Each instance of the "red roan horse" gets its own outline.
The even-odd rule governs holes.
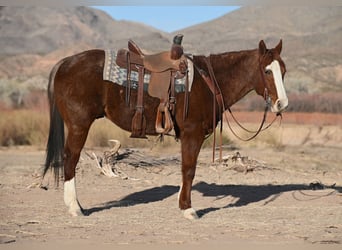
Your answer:
[[[80,153],[84,145],[91,125],[95,119],[106,117],[121,128],[127,131],[131,130],[131,123],[135,110],[137,95],[136,90],[132,90],[131,95],[130,106],[125,103],[125,87],[120,86],[103,80],[103,73],[105,54],[103,50],[90,50],[63,59],[55,65],[51,72],[49,80],[48,93],[50,104],[50,127],[44,175],[50,167],[55,170],[56,179],[60,169],[64,168],[64,201],[73,216],[82,215],[82,209],[78,201],[76,192],[75,169],[80,157]],[[258,49],[235,52],[230,52],[206,56],[193,56],[193,63],[198,68],[208,72],[206,61],[210,62],[219,88],[223,96],[224,107],[228,108],[245,96],[249,92],[253,90],[263,97],[271,99],[271,111],[279,113],[286,109],[288,101],[283,84],[283,80],[286,69],[283,61],[280,56],[282,45],[282,40],[274,49],[267,49],[264,42],[260,41]],[[197,159],[202,144],[207,135],[213,133],[213,126],[217,125],[221,116],[216,104],[216,121],[213,125],[213,95],[199,72],[195,70],[193,83],[189,98],[188,114],[185,120],[183,117],[184,93],[177,93],[176,98],[176,109],[173,119],[176,136],[181,142],[182,168],[182,183],[179,193],[179,207],[183,212],[185,217],[192,219],[197,218],[196,212],[191,205],[191,190],[196,168]],[[146,129],[146,135],[156,135],[155,127],[156,111],[159,104],[159,99],[151,97],[145,91],[144,96],[144,113],[147,122]],[[66,142],[64,142],[64,122],[68,130]]]

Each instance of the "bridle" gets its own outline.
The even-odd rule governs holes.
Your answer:
[[[264,91],[263,95],[265,102],[265,106],[264,111],[263,118],[257,131],[252,131],[246,128],[236,119],[231,110],[230,107],[227,108],[230,114],[234,121],[240,128],[249,133],[253,133],[255,134],[246,139],[242,138],[238,135],[236,133],[231,127],[228,119],[225,114],[226,121],[232,133],[239,139],[243,141],[249,141],[253,139],[261,132],[266,130],[273,125],[273,124],[279,115],[280,117],[280,123],[282,119],[282,115],[279,111],[276,115],[272,121],[265,127],[263,127],[265,123],[267,117],[267,113],[271,104],[271,99],[268,93],[268,89],[266,85],[266,82],[261,62],[261,58],[259,56],[259,67],[262,80],[264,84]],[[219,89],[219,86],[217,82],[215,83]]]
[[[255,138],[261,132],[271,127],[279,115],[282,119],[281,113],[277,113],[277,114],[271,123],[264,127],[265,122],[267,117],[267,113],[271,104],[271,98],[268,93],[268,89],[266,85],[266,82],[263,70],[261,64],[261,60],[259,56],[259,66],[260,72],[264,86],[264,92],[265,106],[264,111],[263,118],[260,125],[256,131],[252,131],[242,126],[240,122],[238,122],[234,115],[229,106],[227,108],[225,105],[221,89],[215,76],[215,74],[211,63],[210,56],[204,58],[209,75],[202,69],[200,68],[194,63],[194,66],[200,74],[213,94],[213,131],[214,135],[213,148],[213,162],[215,157],[216,137],[216,131],[215,127],[216,121],[216,102],[218,105],[219,111],[219,115],[223,114],[226,122],[233,135],[239,139],[243,141],[249,141]],[[233,119],[239,127],[249,133],[253,133],[254,134],[247,138],[243,138],[236,133],[233,129],[230,123],[225,110],[228,110]],[[220,117],[221,122],[220,131],[220,156],[219,158],[221,162],[222,156],[222,143],[223,117]]]

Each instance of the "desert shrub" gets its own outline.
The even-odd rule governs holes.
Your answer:
[[[42,111],[47,111],[49,110],[48,106],[48,101],[47,94],[45,90],[36,90],[32,91],[23,96],[22,101],[22,106],[26,109],[32,109]]]
[[[318,93],[314,94],[302,93],[292,93],[288,95],[289,101],[289,105],[286,111],[293,112],[305,112],[312,113],[310,112],[331,113],[342,113],[342,93]],[[265,102],[260,97],[255,95],[250,95],[246,101],[245,107],[246,106],[248,111],[263,111],[265,106]]]
[[[31,110],[18,110],[6,111],[2,110],[0,118],[0,146],[25,145],[43,145],[46,143],[48,132],[48,114],[40,112]]]
[[[331,93],[309,94],[300,93],[298,94],[293,94],[289,95],[289,104],[288,111],[297,112],[310,112],[333,113],[342,113],[342,93]]]

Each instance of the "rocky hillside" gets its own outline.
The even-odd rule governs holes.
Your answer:
[[[45,89],[47,85],[47,77],[53,65],[60,59],[67,56],[87,49],[96,48],[119,48],[127,46],[127,40],[130,38],[137,40],[142,46],[159,50],[168,48],[170,43],[168,36],[162,32],[146,25],[133,22],[114,20],[104,12],[89,7],[57,8],[35,7],[0,7],[0,102],[8,103],[17,101],[22,99],[21,97],[33,89]]]
[[[220,18],[175,32],[184,34],[183,44],[186,51],[198,54],[206,54],[256,48],[260,39],[264,39],[269,47],[274,46],[283,38],[283,57],[286,63],[288,70],[286,81],[288,92],[342,92],[342,7],[301,7],[297,8],[285,7],[243,7]],[[46,88],[48,75],[51,68],[59,59],[77,52],[92,48],[120,48],[125,46],[129,38],[135,39],[141,46],[151,50],[159,50],[169,48],[172,38],[175,33],[169,34],[139,23],[114,20],[104,12],[87,7],[61,8],[29,7],[0,7],[0,84],[0,100],[7,102],[15,91],[16,96],[24,95],[28,90]]]
[[[182,30],[191,49],[199,53],[215,53],[225,51],[239,50],[247,48],[256,48],[260,39],[264,39],[268,46],[275,46],[279,41],[279,39],[283,39],[283,58],[287,64],[288,73],[286,77],[287,87],[290,91],[319,92],[324,91],[342,91],[342,7],[255,7],[251,6],[241,8],[218,19]]]
[[[76,46],[80,43],[95,47],[106,47],[124,45],[119,43],[130,38],[146,36],[160,31],[142,24],[125,21],[117,21],[102,11],[87,7],[65,8],[57,8],[35,7],[29,7],[2,7],[0,10],[0,45],[2,49],[0,55],[37,54],[46,54],[65,47]]]

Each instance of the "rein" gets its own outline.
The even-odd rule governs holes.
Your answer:
[[[223,99],[222,92],[217,81],[213,68],[210,61],[210,57],[205,57],[205,62],[208,70],[209,76],[205,71],[201,69],[194,63],[195,67],[202,77],[213,94],[214,95],[213,104],[213,131],[214,135],[213,150],[213,157],[212,161],[214,162],[215,155],[216,139],[216,131],[215,127],[216,119],[216,101],[219,107],[219,114],[223,114],[227,124],[234,136],[243,141],[249,141],[253,139],[261,132],[269,128],[275,122],[276,118],[280,115],[282,119],[281,113],[278,113],[271,123],[264,128],[263,127],[265,123],[271,100],[267,90],[264,76],[261,67],[261,63],[259,58],[259,67],[263,82],[265,83],[264,97],[266,101],[265,103],[265,107],[262,121],[257,131],[252,131],[247,129],[238,122],[230,108],[231,107],[226,107]],[[246,139],[243,138],[236,133],[231,126],[225,110],[228,110],[231,115],[233,119],[238,125],[241,128],[247,132],[255,134]],[[222,117],[218,120],[221,120],[220,133],[220,155],[219,159],[222,160],[222,126],[223,128],[222,122],[223,120]]]
[[[258,129],[256,131],[252,131],[248,129],[241,125],[242,124],[238,121],[237,120],[230,109],[228,109],[233,119],[238,126],[245,131],[249,133],[253,133],[255,134],[246,139],[240,136],[233,130],[227,117],[227,115],[228,114],[224,113],[227,124],[229,128],[234,135],[234,136],[243,141],[249,141],[255,138],[259,133],[264,131],[271,127],[279,115],[281,118],[280,122],[282,120],[282,116],[281,113],[278,113],[269,124],[265,127],[263,127],[265,123],[269,106],[269,101],[266,101],[266,103],[264,111],[263,118]]]

